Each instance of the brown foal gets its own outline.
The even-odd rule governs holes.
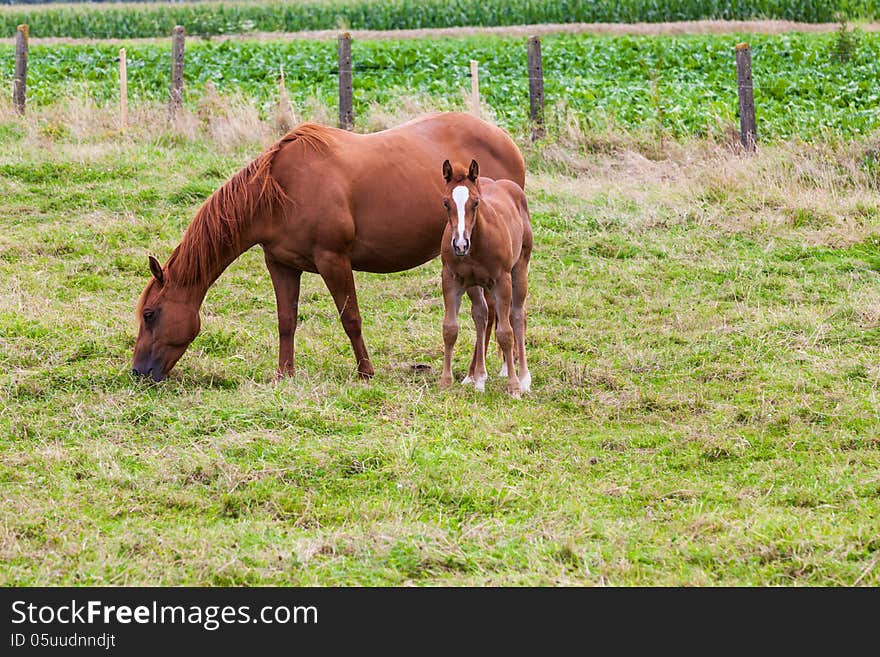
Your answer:
[[[494,299],[497,320],[496,338],[505,359],[501,374],[506,375],[508,392],[516,398],[530,390],[531,378],[526,360],[525,343],[527,278],[533,242],[528,206],[522,187],[509,179],[496,180],[479,176],[479,164],[473,159],[468,170],[447,161],[443,162],[443,174],[446,184],[444,204],[448,218],[441,244],[442,282],[445,310],[443,323],[444,361],[440,385],[449,386],[452,381],[451,361],[459,327],[457,318],[463,293],[467,291],[471,301],[476,334],[472,369],[461,383],[473,383],[479,391],[484,391],[487,375],[485,366],[487,305],[483,289]],[[514,355],[520,367],[517,376]]]

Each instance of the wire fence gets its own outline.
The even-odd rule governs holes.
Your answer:
[[[447,53],[439,63],[419,60],[419,52],[405,51],[403,61],[396,61],[366,42],[352,49],[352,39],[345,33],[338,36],[338,54],[332,61],[325,52],[317,63],[296,58],[289,64],[267,66],[259,75],[273,78],[272,85],[278,84],[279,71],[284,70],[289,81],[323,86],[334,83],[338,92],[339,126],[353,130],[355,123],[355,106],[368,94],[383,99],[382,87],[389,74],[405,79],[409,70],[422,81],[436,71],[436,82],[428,82],[434,89],[442,87],[442,80],[459,79],[458,87],[472,112],[478,114],[484,101],[483,86],[494,99],[502,98],[506,107],[520,103],[517,115],[527,117],[533,141],[545,136],[549,105],[590,96],[594,90],[624,107],[636,96],[648,96],[657,122],[677,120],[682,115],[681,98],[689,94],[692,104],[706,103],[708,114],[723,106],[725,116],[739,119],[743,145],[752,151],[758,138],[756,102],[771,102],[778,113],[780,104],[803,97],[794,80],[764,75],[763,86],[755,83],[751,74],[752,55],[761,56],[761,47],[746,46],[741,54],[731,41],[724,56],[711,52],[713,68],[730,68],[721,78],[714,71],[711,82],[701,79],[704,69],[675,60],[681,53],[647,52],[641,77],[612,76],[606,80],[588,80],[565,64],[570,54],[554,42],[550,72],[546,80],[540,37],[524,38],[520,57],[505,51],[502,58],[493,58],[489,48],[475,48],[468,59],[462,56],[467,43],[455,52],[461,59],[452,65]],[[173,63],[172,80],[167,79],[169,116],[180,110],[184,99],[184,84],[224,79],[224,74],[248,86],[251,71],[229,72],[236,64],[235,57],[256,59],[255,50],[246,46],[202,45],[198,47],[233,57],[206,64],[204,49],[195,72],[190,75],[185,50],[185,30],[176,28],[170,51],[164,51]],[[110,53],[104,46],[94,48],[97,59],[89,62],[87,82],[101,83],[103,92],[112,87],[116,62],[120,65],[118,93],[121,126],[129,104],[128,93],[132,86],[122,73],[122,50],[109,66]],[[23,114],[28,100],[28,29],[22,24],[16,34],[13,98],[15,109]],[[162,62],[155,52],[147,59],[127,52],[126,73],[134,76],[135,94],[143,89],[138,80],[147,69],[154,88]],[[868,102],[861,104],[848,102],[850,113],[870,125],[877,107]],[[837,84],[849,96],[863,94],[863,80],[854,81],[858,88],[831,80],[822,81],[818,73],[815,78],[826,86]],[[670,80],[664,67],[675,63],[674,80]],[[55,54],[43,45],[39,51],[40,57],[51,57]],[[696,51],[687,57],[710,56]],[[348,58],[340,65],[344,49]],[[477,65],[468,65],[472,58]]]

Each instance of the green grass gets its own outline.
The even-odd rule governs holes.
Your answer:
[[[147,253],[167,257],[203,197],[260,149],[251,141],[224,151],[207,139],[154,132],[123,138],[100,131],[46,136],[40,116],[0,121],[0,398],[0,584],[417,585],[879,585],[880,581],[880,430],[877,353],[880,346],[880,217],[871,142],[764,147],[756,158],[744,158],[710,142],[632,142],[606,134],[582,135],[529,150],[529,193],[536,243],[530,280],[528,343],[534,390],[521,401],[510,400],[494,376],[484,396],[463,387],[440,391],[442,305],[437,261],[398,275],[356,274],[367,342],[378,374],[369,385],[356,380],[352,353],[320,278],[304,276],[295,379],[273,384],[277,344],[272,288],[257,249],[242,255],[210,290],[203,309],[203,330],[165,384],[153,385],[130,379],[135,303],[148,278]],[[473,335],[466,310],[453,371],[463,376]]]
[[[211,35],[243,33],[254,31],[290,31],[347,28],[378,30],[476,25],[480,26],[583,22],[652,22],[706,19],[737,19],[774,18],[810,22],[836,22],[841,15],[853,19],[873,19],[879,15],[875,0],[845,0],[832,3],[815,0],[804,0],[794,3],[777,0],[742,0],[735,2],[719,2],[715,0],[689,0],[682,2],[667,2],[655,0],[555,0],[551,3],[531,0],[371,0],[309,0],[304,2],[286,3],[271,2],[161,3],[16,7],[0,7],[0,33],[13,34],[18,24],[28,23],[34,36],[57,36],[103,38],[122,38],[167,36],[176,24],[184,25],[190,34]]]
[[[576,121],[594,131],[612,127],[638,131],[646,126],[673,137],[710,134],[738,121],[734,45],[741,39],[751,40],[759,138],[816,140],[869,134],[880,126],[880,33],[856,34],[845,56],[839,53],[840,37],[833,34],[791,34],[770,36],[716,35],[661,37],[601,37],[585,35],[545,37],[543,47],[548,119],[552,122]],[[464,106],[464,89],[469,89],[468,60],[481,61],[480,81],[483,100],[502,125],[519,130],[528,119],[528,94],[525,39],[476,37],[461,39],[356,42],[353,47],[355,115],[360,127],[374,107],[395,107],[403,97],[417,96],[433,107],[450,109]],[[279,68],[283,66],[291,100],[298,109],[315,99],[329,108],[337,104],[336,42],[194,41],[187,46],[185,100],[196,109],[209,82],[224,94],[240,93],[266,113],[277,99]],[[119,91],[116,45],[44,45],[31,48],[28,85],[29,102],[35,106],[50,104],[63,97],[90,98],[98,105],[116,104]],[[138,43],[127,48],[130,102],[133,106],[167,99],[169,80],[169,46]],[[13,46],[0,46],[0,61],[12,61]],[[2,83],[11,87],[11,65]]]

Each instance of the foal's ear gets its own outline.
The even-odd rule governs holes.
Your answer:
[[[479,176],[479,166],[476,160],[472,160],[469,168],[468,177],[471,181],[476,182]]]
[[[164,284],[164,273],[160,264],[158,260],[154,256],[150,255],[149,258],[149,267],[151,272],[153,276],[160,286]]]
[[[452,167],[450,162],[448,159],[443,162],[443,168],[442,166],[443,174],[444,178],[447,183],[451,181],[453,170],[452,172]]]

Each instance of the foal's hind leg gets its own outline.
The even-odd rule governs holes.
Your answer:
[[[522,392],[530,392],[531,376],[528,369],[525,347],[526,314],[525,309],[525,301],[527,293],[528,259],[521,259],[512,269],[512,293],[511,320],[515,343],[515,349],[519,368],[518,377]]]
[[[362,337],[362,322],[357,299],[350,259],[345,255],[332,252],[321,252],[314,259],[317,270],[324,280],[335,302],[343,327],[351,342],[357,363],[358,374],[363,379],[371,378],[375,373],[368,355],[366,347]]]
[[[519,398],[521,393],[519,381],[515,373],[515,365],[513,360],[514,342],[514,335],[510,320],[512,295],[512,282],[510,273],[506,273],[500,277],[492,291],[495,298],[498,321],[496,329],[496,336],[499,344],[504,354],[504,358],[508,373],[508,391],[514,398]]]
[[[478,391],[485,391],[486,371],[485,360],[488,318],[488,305],[482,288],[477,286],[466,289],[471,302],[472,315],[475,326],[475,341],[474,352],[468,375],[462,380],[462,384],[473,383]]]

